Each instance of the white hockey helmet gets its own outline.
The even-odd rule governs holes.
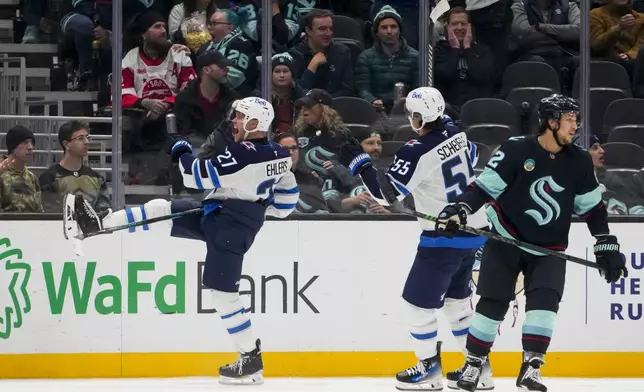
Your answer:
[[[244,141],[249,133],[257,131],[264,132],[269,132],[269,130],[274,118],[274,110],[272,104],[262,98],[256,97],[248,97],[243,99],[234,101],[232,105],[234,111],[244,114],[243,127],[245,132]],[[258,124],[255,129],[247,130],[247,124],[254,119],[258,120]]]
[[[411,91],[406,97],[405,108],[406,114],[411,126],[414,131],[418,132],[423,128],[425,124],[435,121],[443,116],[445,108],[445,102],[443,96],[437,89],[430,87],[421,87]],[[420,120],[421,124],[419,128],[415,128],[413,120]]]

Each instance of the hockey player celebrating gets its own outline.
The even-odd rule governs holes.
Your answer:
[[[202,283],[210,289],[212,300],[240,355],[238,361],[220,368],[220,382],[226,384],[263,383],[263,365],[260,348],[260,340],[255,338],[248,315],[238,293],[244,255],[249,249],[268,215],[283,218],[289,215],[295,207],[300,193],[292,172],[289,152],[275,143],[268,141],[266,135],[274,117],[274,111],[270,103],[260,98],[248,97],[233,104],[236,116],[233,120],[235,142],[225,152],[211,160],[194,158],[189,142],[176,140],[169,151],[174,162],[178,162],[185,186],[201,190],[214,189],[202,202],[187,199],[170,201],[159,199],[153,200],[137,208],[128,208],[100,217],[80,195],[67,197],[65,216],[66,237],[73,238],[76,224],[81,233],[86,234],[197,208],[203,205],[203,214],[187,215],[167,222],[171,227],[171,236],[204,241],[208,245]],[[143,230],[151,229],[144,224]]]
[[[364,152],[356,139],[344,146],[341,152],[341,162],[349,168],[352,174],[360,174],[362,180],[375,200],[384,206],[388,206],[412,193],[417,209],[427,214],[438,214],[447,203],[455,200],[474,180],[473,167],[476,163],[476,146],[468,142],[465,134],[452,126],[444,124],[444,99],[438,90],[427,86],[411,91],[406,99],[405,107],[409,123],[420,136],[407,142],[397,153],[383,181],[379,183],[376,170],[369,155]],[[418,361],[416,365],[397,374],[397,388],[401,390],[414,390],[437,391],[443,389],[440,344],[437,340],[438,324],[438,310],[442,308],[450,323],[453,334],[464,351],[465,339],[473,312],[470,302],[472,267],[477,249],[485,243],[485,238],[462,233],[447,239],[443,234],[435,232],[429,221],[419,220],[422,231],[416,256],[405,284],[403,295],[409,322],[408,326]],[[480,389],[494,389],[490,370],[488,366],[480,383]],[[478,228],[487,227],[488,223],[483,212],[472,216],[472,224]],[[460,370],[447,374],[448,386],[455,388],[460,375]]]
[[[471,187],[453,204],[447,205],[438,216],[436,231],[449,235],[458,233],[457,224],[466,225],[470,214],[478,220],[478,212],[485,203],[490,203],[487,211],[494,233],[562,252],[567,248],[571,217],[574,212],[585,220],[591,233],[597,240],[594,250],[597,262],[607,282],[615,282],[628,275],[616,236],[610,235],[606,212],[589,153],[572,143],[579,122],[579,105],[576,100],[560,95],[552,95],[541,100],[538,110],[540,125],[538,135],[524,138],[512,138],[503,144]],[[526,317],[522,329],[523,361],[516,383],[519,390],[547,392],[539,373],[553,333],[556,316],[564,290],[566,262],[559,258],[538,253],[490,239],[485,245],[478,282],[477,293],[480,297],[467,339],[468,354],[462,377],[456,384],[461,391],[474,391],[480,382],[481,372],[513,296],[518,273],[523,272],[525,277]]]

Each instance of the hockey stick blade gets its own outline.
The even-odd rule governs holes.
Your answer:
[[[84,234],[80,234],[75,238],[82,240],[99,235],[106,234],[110,234],[119,231],[137,227],[147,225],[154,223],[178,218],[189,215],[202,213],[204,212],[204,208],[197,208],[193,209],[153,218],[129,224],[118,226],[97,231],[92,233]]]
[[[568,261],[585,266],[603,271],[603,270],[597,263],[566,254],[518,240],[504,237],[500,235],[490,232],[473,228],[467,226],[459,225],[459,230],[468,233],[485,237],[489,239],[496,240],[508,244],[523,248],[529,249],[533,251],[561,258]],[[437,218],[430,215],[427,215],[404,207],[394,206],[395,211],[403,214],[435,222],[437,222]]]

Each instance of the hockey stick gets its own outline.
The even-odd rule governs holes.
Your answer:
[[[87,235],[80,234],[75,238],[82,240],[95,236],[105,234],[110,234],[114,232],[147,225],[154,223],[178,218],[189,215],[203,213],[204,209],[202,207],[188,210],[171,214],[131,223],[124,225],[114,227],[100,230],[95,232],[86,234]]]
[[[496,240],[508,244],[523,248],[529,249],[533,251],[561,258],[568,261],[595,269],[602,270],[600,266],[597,263],[566,254],[518,240],[504,237],[500,235],[490,232],[461,225],[459,225],[459,230],[468,233],[485,237],[489,239]],[[394,206],[395,211],[406,215],[431,221],[436,223],[438,218],[428,215],[400,206]]]

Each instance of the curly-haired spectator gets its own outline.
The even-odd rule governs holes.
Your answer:
[[[275,118],[272,125],[272,131],[276,134],[290,130],[294,126],[295,112],[295,102],[306,93],[296,82],[293,75],[294,66],[292,57],[287,53],[281,53],[272,56],[272,102],[275,112]]]
[[[255,90],[259,76],[259,66],[256,57],[257,53],[251,40],[245,36],[239,25],[240,21],[238,15],[230,9],[223,9],[215,12],[210,19],[210,32],[212,36],[212,40],[202,46],[197,55],[199,56],[207,51],[215,50],[221,53],[234,63],[229,67],[228,80],[230,86],[242,96],[247,96]]]
[[[227,112],[231,104],[238,96],[236,92],[226,85],[228,68],[233,63],[217,51],[211,51],[203,54],[197,60],[198,79],[190,82],[186,89],[177,96],[174,109],[177,120],[178,133],[184,135],[193,143],[201,144],[213,131],[217,125],[226,119]]]
[[[76,194],[80,192],[94,207],[98,211],[104,211],[110,208],[110,201],[106,184],[102,176],[87,166],[83,162],[88,153],[91,138],[89,134],[89,125],[78,121],[72,121],[60,126],[58,137],[59,142],[64,152],[63,158],[40,175],[39,181],[42,191],[43,201],[47,212],[60,211],[62,197],[66,194]]]
[[[633,73],[634,61],[637,57],[638,52],[644,42],[644,14],[633,11],[633,5],[632,0],[609,0],[606,4],[591,11],[590,30],[590,44],[593,55],[617,62],[623,65],[631,76]]]
[[[494,58],[489,47],[476,41],[469,19],[469,13],[461,7],[454,7],[450,11],[446,28],[446,39],[439,41],[436,46],[435,53],[435,78],[436,86],[442,93],[446,101],[455,110],[460,110],[460,106],[471,99],[489,97],[494,93]]]
[[[297,67],[296,77],[301,87],[308,90],[316,88],[326,90],[332,97],[347,96],[353,96],[354,86],[353,64],[349,48],[341,43],[333,43],[333,14],[325,10],[314,9],[304,17],[303,21],[306,37],[302,42],[294,47],[289,51],[296,61]]]
[[[292,161],[292,167],[300,192],[300,197],[296,208],[298,212],[307,213],[328,213],[331,211],[322,192],[323,181],[317,173],[311,170],[305,165],[300,164],[299,157],[299,148],[296,135],[289,132],[282,132],[273,139],[283,147],[289,150]]]
[[[37,177],[33,173],[27,169],[27,163],[33,152],[35,142],[35,138],[32,132],[28,129],[22,126],[15,126],[8,131],[5,138],[5,142],[8,154],[0,163],[0,212],[28,212],[33,213],[44,212],[41,197],[41,192]]]
[[[358,58],[355,70],[355,82],[357,94],[377,108],[389,112],[394,105],[398,97],[394,97],[394,85],[399,82],[403,82],[408,92],[418,87],[418,51],[410,47],[401,35],[403,23],[401,18],[394,8],[385,5],[375,16],[373,24],[373,32],[376,38],[373,47],[362,52]]]

